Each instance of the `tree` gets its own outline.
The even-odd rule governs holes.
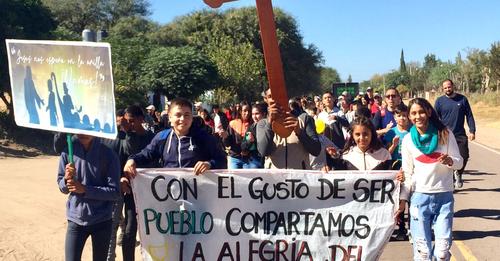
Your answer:
[[[405,73],[407,72],[406,67],[406,65],[404,57],[404,52],[402,48],[401,52],[400,61],[400,68],[399,68],[401,73]]]
[[[149,13],[149,3],[145,0],[87,0],[83,1],[79,0],[43,0],[43,2],[52,12],[55,19],[61,28],[57,30],[62,31],[68,31],[80,35],[84,29],[91,29],[95,30],[102,29],[108,29],[114,25],[120,18],[135,16],[147,16]]]
[[[161,44],[176,45],[183,42],[198,49],[210,57],[214,63],[219,65],[224,59],[216,59],[213,53],[228,54],[224,51],[214,51],[213,48],[228,49],[216,44],[223,39],[235,45],[245,46],[247,52],[251,46],[253,51],[247,53],[259,54],[263,59],[263,53],[256,10],[253,6],[247,8],[231,9],[224,12],[210,11],[200,11],[178,18],[171,23],[162,27],[156,35],[156,40]],[[292,96],[308,93],[316,93],[320,91],[320,65],[322,61],[322,55],[314,45],[305,45],[298,29],[297,23],[292,17],[276,7],[274,11],[278,38],[288,94]],[[225,80],[220,83],[222,88],[240,88],[237,86],[225,85],[235,81],[221,75]],[[262,85],[267,86],[265,66],[262,60],[259,77],[265,81]],[[239,85],[243,86],[250,86],[254,84],[251,82]],[[257,86],[259,93],[263,86]]]
[[[386,75],[386,82],[387,86],[392,87],[396,87],[400,85],[408,86],[409,84],[409,79],[408,74],[404,73],[402,73],[398,70],[399,71],[394,70]]]
[[[337,71],[336,69],[329,67],[321,67],[320,78],[320,84],[322,92],[323,93],[329,91],[331,92],[333,83],[341,82],[340,76]]]
[[[157,47],[150,39],[151,33],[155,31],[158,26],[150,21],[142,17],[136,16],[132,17],[121,18],[114,26],[109,29],[109,37],[104,39],[111,44],[112,52],[113,74],[115,89],[116,108],[123,108],[131,104],[145,102],[145,95],[146,91],[141,84],[139,80],[142,70],[141,64],[146,58],[151,50]]]
[[[225,36],[217,41],[211,43],[212,47],[207,49],[208,57],[214,62],[218,69],[220,79],[219,84],[223,89],[227,90],[227,100],[231,100],[236,96],[240,100],[246,100],[251,101],[259,99],[260,94],[263,90],[264,83],[263,70],[263,61],[262,54],[255,49],[251,43],[236,43],[230,38]]]
[[[491,45],[491,47],[489,53],[489,66],[491,69],[492,75],[495,81],[496,89],[497,94],[499,92],[500,82],[500,42],[496,42]]]
[[[429,81],[435,89],[439,89],[441,86],[443,80],[448,79],[452,79],[454,74],[455,75],[459,72],[458,68],[455,64],[448,62],[444,63],[440,63],[437,67],[436,65],[431,71],[429,77]]]
[[[184,97],[190,99],[194,99],[206,91],[214,88],[217,81],[217,69],[210,59],[192,47],[159,47],[152,50],[142,64],[142,75],[138,78],[144,89],[163,94],[170,99],[177,97]]]
[[[385,75],[375,74],[370,79],[370,85],[376,92],[383,93],[385,86]]]
[[[0,54],[0,97],[7,106],[11,118],[13,119],[12,103],[6,96],[12,97],[11,94],[8,67],[7,52],[5,44],[5,39],[50,39],[52,36],[50,32],[56,28],[56,23],[51,17],[50,10],[43,6],[40,0],[0,0],[0,16],[3,20],[0,24]]]
[[[350,83],[352,82],[352,77],[350,73],[347,79],[347,82]]]
[[[481,93],[485,92],[489,83],[489,79],[490,77],[488,71],[488,60],[487,58],[488,54],[484,50],[474,49],[467,49],[467,59],[465,63],[464,70],[465,83],[467,93],[470,92],[480,91]]]

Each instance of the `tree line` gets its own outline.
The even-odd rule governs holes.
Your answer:
[[[0,17],[6,21],[0,24],[0,41],[10,38],[19,39],[65,40],[81,41],[81,33],[84,29],[105,30],[109,33],[105,41],[111,43],[116,103],[118,108],[133,103],[146,103],[145,95],[148,91],[165,95],[170,99],[180,96],[192,99],[203,98],[215,103],[226,103],[260,99],[260,94],[267,86],[266,73],[256,11],[255,8],[243,8],[221,11],[208,9],[194,12],[177,18],[168,24],[161,25],[152,21],[147,17],[151,12],[148,0],[0,0]],[[305,44],[295,19],[279,8],[275,8],[277,33],[282,57],[287,88],[290,95],[297,95],[319,93],[332,82],[340,80],[335,69],[322,67],[323,61],[322,53],[313,44]],[[7,58],[5,45],[0,45],[0,97],[12,110],[12,105],[7,97],[10,93]],[[322,78],[321,71],[325,72]]]
[[[443,61],[437,58],[435,54],[427,54],[423,60],[423,64],[416,62],[412,62],[406,63],[404,59],[404,50],[401,51],[400,65],[399,69],[383,74],[375,74],[370,80],[364,81],[360,85],[362,88],[373,87],[378,91],[382,91],[385,87],[392,86],[396,86],[400,92],[406,94],[411,97],[420,95],[426,91],[438,91],[442,81],[445,79],[452,79],[459,92],[468,93],[474,92],[483,94],[494,92],[499,92],[500,86],[500,42],[491,43],[490,49],[486,50],[471,48],[465,49],[466,57],[463,59],[460,51],[453,61]]]
[[[144,0],[0,0],[0,40],[11,38],[20,39],[72,40],[80,42],[82,29],[105,30],[109,33],[105,41],[111,43],[116,100],[117,107],[123,107],[132,103],[146,103],[145,95],[148,91],[166,95],[169,99],[180,96],[192,99],[201,99],[218,104],[260,99],[260,93],[268,86],[257,17],[255,8],[241,8],[222,11],[208,9],[181,16],[169,23],[161,25],[148,19],[151,12],[149,2]],[[498,91],[500,84],[500,42],[492,44],[490,50],[467,49],[465,59],[459,53],[454,61],[442,61],[433,54],[426,55],[422,62],[405,62],[402,50],[400,68],[387,73],[375,74],[370,80],[361,82],[361,88],[372,87],[379,91],[388,86],[396,86],[402,92],[411,96],[438,88],[442,79],[451,78],[461,92],[485,92]],[[275,8],[276,27],[283,63],[287,89],[290,96],[316,94],[330,90],[332,83],[341,81],[339,74],[334,68],[325,67],[322,53],[315,45],[304,43],[296,20],[280,8]],[[0,45],[0,97],[12,112],[12,102],[7,98],[10,94],[7,57],[5,45]]]

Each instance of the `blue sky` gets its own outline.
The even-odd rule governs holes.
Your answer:
[[[336,68],[344,81],[350,73],[354,81],[368,80],[373,74],[388,72],[399,67],[400,51],[404,49],[406,62],[415,61],[422,63],[426,54],[433,53],[443,61],[454,60],[458,52],[462,52],[462,58],[466,56],[465,48],[476,48],[488,50],[493,42],[500,41],[500,1],[494,0],[416,0],[412,1],[398,0],[273,0],[273,6],[282,8],[296,19],[306,44],[314,44],[323,54],[325,65]],[[153,20],[162,24],[170,22],[175,18],[207,7],[202,0],[150,0]],[[255,0],[241,0],[224,4],[221,8],[223,10],[245,6],[255,6]]]

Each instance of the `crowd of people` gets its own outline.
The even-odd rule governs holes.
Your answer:
[[[398,226],[396,239],[406,240],[408,234],[412,235],[415,260],[431,260],[433,256],[441,260],[449,260],[453,214],[453,190],[462,186],[462,173],[468,158],[467,139],[464,123],[466,117],[469,128],[469,139],[474,140],[475,128],[471,109],[465,97],[454,92],[453,82],[448,79],[443,82],[444,95],[437,100],[434,107],[424,98],[414,98],[406,106],[396,88],[388,87],[382,97],[371,88],[353,97],[347,91],[336,97],[329,91],[320,96],[292,98],[285,109],[276,103],[270,90],[263,92],[262,101],[245,102],[222,108],[218,105],[206,106],[181,98],[172,99],[164,112],[157,112],[152,104],[147,107],[147,114],[139,106],[133,105],[117,112],[118,137],[114,140],[100,139],[85,135],[73,136],[74,148],[74,164],[70,163],[63,135],[55,135],[55,150],[61,153],[58,181],[61,192],[70,194],[67,206],[68,228],[66,238],[66,260],[79,260],[87,237],[92,236],[94,260],[114,260],[117,241],[121,241],[122,250],[124,260],[133,260],[136,243],[137,220],[130,182],[137,174],[137,167],[192,168],[195,175],[199,175],[210,169],[243,169],[254,168],[318,170],[325,175],[335,170],[399,170],[396,179],[402,183],[399,208],[396,214]],[[278,124],[288,130],[290,135],[278,135]],[[119,224],[123,224],[121,240],[116,237]],[[404,211],[409,206],[409,225],[404,218]],[[435,247],[432,247],[432,226],[435,239]],[[412,233],[406,233],[408,225]]]

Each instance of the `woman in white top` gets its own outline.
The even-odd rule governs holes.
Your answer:
[[[427,100],[419,97],[409,102],[409,117],[413,124],[409,134],[404,137],[401,150],[402,158],[402,166],[406,180],[401,189],[399,214],[401,213],[411,192],[410,209],[410,229],[413,240],[414,260],[432,260],[433,256],[440,260],[449,260],[452,255],[449,251],[452,240],[452,224],[454,211],[453,186],[453,170],[461,168],[463,162],[454,136],[439,119],[435,111]],[[434,228],[435,242],[435,248],[432,247],[432,227]]]

